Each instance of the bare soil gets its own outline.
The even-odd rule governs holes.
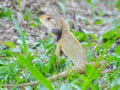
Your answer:
[[[18,0],[0,0],[0,6],[3,6],[8,8],[11,9],[21,27],[22,27],[23,31],[25,31],[27,35],[27,40],[28,38],[29,43],[31,43],[41,38],[42,39],[44,39],[47,35],[47,29],[41,26],[36,28],[29,25],[33,20],[34,18],[38,18],[41,14],[46,13],[50,13],[63,17],[70,22],[70,27],[77,31],[80,31],[81,29],[82,28],[88,30],[86,31],[91,31],[100,36],[101,35],[107,31],[114,27],[114,25],[112,21],[112,19],[114,20],[116,19],[117,21],[120,17],[119,18],[119,13],[114,3],[115,3],[116,0],[97,0],[96,6],[94,8],[94,14],[96,14],[96,17],[94,17],[93,12],[93,10],[90,4],[89,4],[84,0],[64,0],[65,2],[66,9],[66,13],[63,14],[59,4],[63,0],[21,0],[20,6]],[[15,43],[16,43],[19,37],[14,25],[13,25],[12,21],[8,20],[9,19],[0,18],[0,42],[11,41]],[[27,21],[23,19],[23,16],[25,13],[26,8],[30,9],[30,16],[31,20]],[[94,25],[94,21],[101,19],[103,20],[103,24],[98,25]],[[99,12],[102,12],[102,14],[100,17]],[[88,21],[88,22],[86,21],[87,19]]]

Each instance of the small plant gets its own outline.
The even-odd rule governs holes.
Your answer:
[[[119,11],[120,9],[120,0],[117,0],[116,2],[116,6],[118,9]]]
[[[66,10],[65,1],[63,0],[63,1],[58,3],[58,5],[59,5],[61,9],[63,14],[65,15],[66,14]]]
[[[82,29],[80,32],[70,29],[71,33],[78,39],[87,50],[86,49],[87,58],[88,62],[96,61],[95,65],[93,66],[92,66],[88,64],[86,66],[86,72],[83,76],[83,74],[79,74],[75,72],[73,72],[72,76],[69,72],[69,71],[73,63],[70,61],[68,57],[64,56],[64,54],[60,56],[59,66],[55,66],[56,58],[55,52],[56,46],[54,43],[54,41],[53,37],[49,34],[48,37],[43,40],[41,39],[34,41],[31,45],[27,44],[27,38],[28,38],[26,34],[28,32],[23,31],[22,29],[16,20],[11,10],[6,7],[4,7],[0,5],[0,19],[8,20],[12,22],[14,25],[19,35],[18,40],[20,41],[17,45],[10,41],[2,42],[0,42],[0,90],[3,90],[7,88],[2,86],[9,84],[13,84],[13,88],[11,88],[15,90],[20,88],[15,87],[19,84],[21,84],[30,83],[39,80],[37,81],[41,82],[34,86],[28,86],[24,87],[24,89],[33,90],[31,89],[40,90],[44,90],[48,89],[53,90],[53,89],[58,90],[69,90],[67,89],[74,90],[72,89],[79,90],[105,90],[103,89],[110,90],[118,90],[120,87],[120,81],[119,83],[120,77],[120,47],[119,43],[120,37],[120,28],[119,19],[109,17],[110,21],[108,20],[107,22],[112,22],[113,27],[109,30],[104,31],[103,35],[99,36],[98,37],[95,33],[88,30]],[[103,18],[105,12],[101,11],[97,12],[97,13],[100,18],[96,18],[94,10],[95,10],[97,4],[97,0],[86,0],[86,2],[90,4],[94,18],[93,24],[96,25],[104,25],[106,22]],[[35,18],[31,18],[32,14],[29,8],[26,8],[25,13],[21,14],[21,15],[26,22],[27,20],[29,26],[33,28],[38,28],[41,23],[38,18],[37,14]],[[52,82],[48,81],[46,78],[56,74],[65,70],[68,69],[68,76],[66,79],[59,77],[59,79]],[[65,0],[62,0],[64,1],[58,3],[59,6],[63,15],[67,14],[66,9]],[[108,64],[102,67],[103,68],[96,69],[96,67],[101,60],[105,60]],[[120,8],[120,0],[118,0],[114,3],[119,11]],[[91,25],[91,23],[87,18],[83,18],[87,25]],[[18,0],[18,8],[20,9],[21,3],[22,5],[21,0]],[[109,69],[109,66],[111,71],[109,73],[103,71]]]

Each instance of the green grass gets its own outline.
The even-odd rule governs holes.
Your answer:
[[[20,46],[20,49],[23,51],[19,53],[15,56],[12,57],[15,57],[17,61],[21,63],[22,67],[24,65],[31,73],[34,77],[40,81],[40,83],[41,83],[46,87],[51,90],[53,90],[53,86],[52,85],[43,75],[38,69],[32,66],[31,62],[34,58],[34,56],[29,52],[29,48],[26,42],[23,32],[21,28],[14,17],[10,10],[8,10],[9,12],[10,18],[11,18],[13,23],[15,26],[20,36],[20,41],[21,39],[22,43]],[[9,45],[10,47],[10,43],[9,41]],[[8,49],[7,54],[9,51]],[[13,47],[12,43],[11,44]]]
[[[47,80],[46,79],[40,71],[36,68],[32,66],[30,62],[30,61],[35,57],[31,55],[28,49],[28,47],[26,43],[24,35],[22,31],[22,30],[19,25],[15,19],[13,15],[10,16],[12,16],[12,20],[20,36],[20,38],[22,42],[22,47],[21,47],[23,51],[24,52],[17,56],[19,57],[17,57],[18,61],[19,61],[29,69],[27,70],[31,70],[30,71],[34,77],[38,79],[41,83],[51,90],[53,90],[53,88],[50,82]]]
[[[95,65],[93,66],[92,66],[88,64],[86,66],[86,73],[85,75],[74,73],[72,74],[74,75],[68,75],[68,78],[64,79],[63,78],[59,78],[59,80],[55,80],[54,82],[47,81],[46,78],[60,72],[62,70],[69,69],[71,64],[72,64],[69,59],[63,56],[60,57],[60,62],[57,68],[54,64],[56,59],[55,52],[56,45],[52,43],[54,41],[52,36],[50,35],[44,40],[40,39],[37,41],[35,41],[33,46],[27,44],[27,39],[28,37],[24,34],[22,29],[16,20],[12,12],[12,11],[7,8],[3,7],[0,7],[0,18],[3,19],[7,19],[11,21],[14,25],[19,35],[18,39],[22,42],[17,45],[12,42],[8,41],[1,45],[0,46],[0,89],[4,89],[3,84],[15,84],[14,88],[13,89],[17,90],[16,85],[21,83],[30,82],[38,80],[41,82],[39,84],[33,87],[32,86],[28,86],[26,87],[27,89],[44,90],[48,89],[53,90],[53,89],[58,90],[74,90],[72,89],[79,90],[105,90],[103,89],[110,90],[118,90],[120,87],[119,79],[120,75],[120,46],[119,44],[115,44],[116,41],[120,39],[120,26],[119,21],[115,19],[111,19],[113,24],[113,27],[102,35],[98,37],[95,33],[85,30],[83,30],[79,32],[72,30],[73,29],[70,30],[78,40],[82,42],[82,44],[86,49],[87,47],[87,54],[88,62],[95,61],[97,61]],[[30,21],[29,26],[31,26],[35,28],[38,28],[41,23],[38,19],[37,16],[33,19],[30,19],[30,11],[27,7],[24,14],[23,15],[24,20],[29,21]],[[108,64],[112,65],[114,69],[112,72],[108,73],[101,73],[101,72],[104,68],[105,67],[97,69],[96,68],[96,67],[101,60],[105,60]],[[94,25],[104,25],[105,23],[104,19],[95,20],[97,16],[95,16],[94,23]],[[59,3],[59,4],[64,15],[65,13],[66,15],[65,7],[66,9],[65,2],[64,2]],[[87,2],[92,5],[91,6],[91,7],[94,12],[94,6],[97,2],[92,3],[93,0],[87,0]],[[118,10],[119,8],[119,0],[114,4],[117,5]],[[18,0],[19,2],[18,4],[20,8],[20,0]],[[103,12],[99,15],[102,17]],[[88,22],[87,18],[86,19]]]

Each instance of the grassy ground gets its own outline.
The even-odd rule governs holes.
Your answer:
[[[47,88],[51,90],[55,89],[56,90],[97,90],[119,90],[120,86],[119,78],[120,76],[120,71],[119,67],[120,61],[120,23],[119,19],[120,19],[119,13],[120,7],[120,0],[35,0],[31,0],[27,1],[23,0],[1,0],[0,3],[0,90],[5,90],[4,85],[8,86],[9,84],[13,84],[13,90],[17,90],[19,89],[15,86],[19,84],[25,85],[25,83],[30,83],[37,80],[41,82],[38,85],[22,87],[21,89],[34,90],[32,89],[39,90],[46,90]],[[54,53],[56,45],[55,45],[53,37],[49,33],[45,27],[44,28],[38,18],[42,13],[51,13],[63,17],[69,22],[70,30],[75,36],[82,44],[86,50],[88,62],[95,61],[100,61],[105,60],[107,63],[106,67],[99,69],[95,69],[95,66],[86,65],[86,74],[82,75],[82,74],[73,73],[73,75],[69,75],[66,79],[60,78],[52,82],[46,80],[46,78],[56,74],[70,68],[71,64],[70,60],[63,55],[60,58],[60,62],[57,68],[54,64],[56,57]],[[102,69],[102,74],[101,72]]]

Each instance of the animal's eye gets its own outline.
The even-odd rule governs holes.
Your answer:
[[[47,19],[50,20],[52,18],[49,16],[47,16]]]

